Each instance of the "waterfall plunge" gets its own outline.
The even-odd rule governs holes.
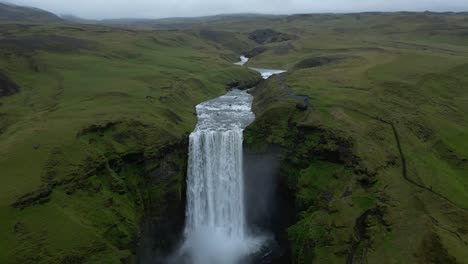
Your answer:
[[[239,262],[241,259],[261,246],[262,239],[250,237],[247,232],[244,202],[243,170],[242,159],[243,129],[253,122],[255,116],[251,111],[252,97],[244,91],[234,90],[225,95],[198,105],[197,110],[198,121],[196,129],[190,136],[190,142],[187,187],[187,202],[185,236],[185,241],[178,253],[178,262],[198,264],[231,264]]]
[[[242,146],[242,129],[234,129],[225,131],[210,130],[206,131],[197,131],[191,134],[190,139],[190,154],[188,172],[188,192],[187,219],[186,232],[189,233],[200,227],[212,228],[224,233],[230,237],[242,239],[245,234],[245,217],[243,201]]]

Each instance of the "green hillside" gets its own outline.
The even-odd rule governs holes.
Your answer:
[[[224,94],[228,84],[236,80],[255,80],[259,77],[251,71],[232,65],[228,59],[237,59],[232,53],[217,50],[191,33],[137,32],[93,26],[34,26],[6,25],[1,27],[0,31],[7,39],[0,44],[0,68],[2,74],[19,87],[18,93],[0,98],[0,163],[2,183],[0,193],[0,227],[3,238],[0,242],[0,263],[61,263],[73,260],[116,264],[121,259],[133,258],[130,249],[134,249],[139,234],[140,222],[149,200],[153,199],[165,206],[162,200],[171,195],[183,203],[181,187],[184,172],[168,179],[162,177],[169,172],[158,172],[160,160],[179,143],[186,152],[185,137],[195,126],[194,106],[200,102]],[[185,167],[175,157],[175,166]]]
[[[245,87],[257,83],[259,75],[249,70],[232,64],[242,52],[252,57],[247,66],[284,69],[288,72],[260,83],[252,92],[257,120],[245,131],[246,146],[262,153],[271,145],[282,146],[284,157],[281,166],[281,189],[291,197],[296,219],[284,233],[289,242],[291,263],[468,263],[468,13],[364,13],[281,16],[227,16],[222,19],[209,18],[164,20],[166,31],[138,30],[126,24],[124,28],[63,23],[50,25],[38,21],[16,24],[6,19],[0,26],[0,224],[0,263],[135,263],[142,230],[142,219],[150,219],[160,230],[155,250],[168,250],[172,242],[163,234],[177,228],[183,215],[187,136],[196,123],[194,105],[225,93],[229,85],[239,82]]]
[[[294,16],[268,26],[280,31],[297,33],[300,39],[284,43],[271,43],[265,52],[253,58],[248,65],[290,69],[287,74],[269,80],[255,91],[257,119],[248,132],[247,141],[258,148],[265,144],[279,144],[285,148],[286,158],[281,171],[288,189],[295,193],[295,205],[298,212],[297,223],[288,229],[294,263],[466,263],[468,238],[466,221],[468,217],[468,145],[468,81],[467,16],[457,14],[397,14],[320,15]],[[295,104],[303,104],[302,100],[295,99],[295,94],[310,97],[307,111],[300,111]]]

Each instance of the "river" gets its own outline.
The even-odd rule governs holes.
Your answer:
[[[186,223],[184,233],[185,240],[172,262],[196,264],[235,264],[260,250],[268,238],[265,236],[249,234],[246,218],[243,163],[243,130],[255,120],[255,116],[252,110],[253,97],[246,91],[235,89],[222,96],[197,105],[196,109],[198,120],[197,126],[190,136],[189,142],[189,155],[187,175],[187,194]],[[273,75],[285,71],[268,69],[250,68],[261,73],[263,78],[268,78]],[[235,64],[243,66],[249,59],[242,56],[241,61]]]

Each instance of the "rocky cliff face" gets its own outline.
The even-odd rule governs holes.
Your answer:
[[[145,213],[142,224],[141,234],[137,248],[136,254],[138,263],[161,263],[173,250],[182,237],[185,217],[186,191],[185,190],[186,186],[185,182],[187,166],[188,143],[186,139],[175,145],[167,147],[165,152],[154,168],[148,171],[147,185],[150,190],[149,198],[146,204]]]

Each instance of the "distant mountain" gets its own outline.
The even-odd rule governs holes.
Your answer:
[[[95,20],[87,19],[76,16],[72,14],[60,14],[60,18],[67,21],[80,24],[98,24],[98,20]]]
[[[159,30],[178,30],[191,29],[196,26],[202,26],[211,23],[225,21],[237,21],[241,20],[243,21],[253,19],[261,19],[278,18],[283,16],[277,15],[271,15],[247,13],[241,13],[237,14],[225,14],[197,17],[178,17],[158,18],[154,19],[148,18],[125,18],[105,19],[99,20],[85,19],[72,15],[61,15],[60,17],[65,20],[70,22],[82,24],[95,24],[121,28],[148,30],[156,29]]]
[[[4,3],[0,3],[0,23],[46,23],[61,22],[62,20],[61,18],[54,14],[37,8],[20,6]]]

